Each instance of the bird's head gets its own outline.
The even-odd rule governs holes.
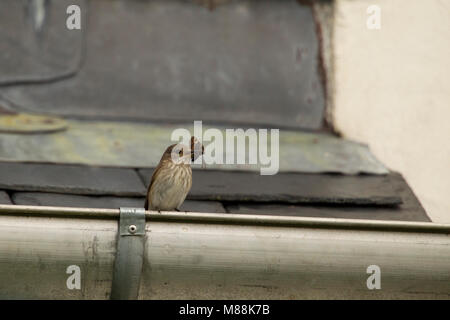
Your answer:
[[[204,154],[204,147],[193,135],[190,141],[190,145],[189,147],[184,144],[178,143],[180,144],[175,144],[168,147],[163,155],[163,159],[167,160],[171,159],[174,164],[185,164],[187,165],[194,162],[197,158]]]

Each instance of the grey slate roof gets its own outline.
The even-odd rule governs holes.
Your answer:
[[[194,170],[193,187],[181,209],[186,211],[299,216],[416,221],[430,221],[417,199],[400,174],[394,173],[384,176],[359,175],[351,176],[331,174],[310,174],[288,173],[271,176],[261,176],[256,173],[242,172],[226,172],[211,170]],[[117,208],[122,206],[143,207],[147,184],[152,170],[145,169],[115,168],[51,164],[0,163],[0,202],[7,204],[61,206],[104,208]]]

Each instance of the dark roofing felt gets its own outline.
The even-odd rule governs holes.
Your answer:
[[[248,123],[252,125],[317,129],[322,127],[325,96],[318,60],[319,44],[311,6],[300,5],[298,1],[233,1],[212,11],[189,1],[156,1],[62,0],[49,2],[44,28],[33,31],[33,15],[24,11],[27,1],[0,1],[0,68],[0,95],[21,111],[88,117],[93,116],[120,119],[142,119],[156,121],[192,121],[201,119],[209,122]],[[69,4],[79,4],[83,17],[81,30],[69,30],[65,28],[66,10]]]

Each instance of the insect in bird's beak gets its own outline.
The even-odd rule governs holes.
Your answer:
[[[202,169],[206,168],[206,165],[204,161],[204,159],[202,156],[202,167],[201,165]],[[201,155],[205,154],[204,153],[204,147],[202,144],[202,148]]]
[[[191,138],[191,159],[192,163],[199,157],[204,154],[204,147],[193,135]]]

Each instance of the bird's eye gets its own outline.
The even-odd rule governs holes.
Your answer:
[[[183,151],[182,148],[179,152],[179,156],[182,156],[183,155]]]

